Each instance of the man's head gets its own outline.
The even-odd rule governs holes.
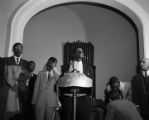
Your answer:
[[[143,58],[140,63],[140,66],[142,71],[146,71],[149,70],[149,58]]]
[[[15,43],[13,46],[13,50],[14,54],[16,57],[20,57],[23,51],[23,45],[20,43]]]
[[[112,90],[113,89],[118,89],[120,86],[120,82],[118,78],[119,77],[113,76],[109,79],[108,85],[109,84]]]
[[[109,99],[112,101],[117,99],[121,99],[122,95],[121,97],[121,91],[118,89],[111,89],[113,90],[109,91],[108,95],[109,93]]]
[[[29,72],[34,72],[36,65],[34,61],[29,61],[28,68],[29,68]]]
[[[48,60],[47,64],[46,65],[48,71],[51,71],[55,66],[56,68],[57,61],[58,60],[54,57],[50,57]]]
[[[83,48],[78,48],[80,47],[74,49],[74,55],[75,59],[82,59],[84,57],[84,53],[82,49]]]

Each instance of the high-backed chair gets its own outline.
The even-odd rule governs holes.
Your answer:
[[[61,66],[61,70],[62,74],[66,72],[67,70],[67,65],[69,65],[70,61],[73,57],[73,52],[74,48],[78,47],[83,49],[84,53],[84,55],[83,62],[87,64],[91,67],[93,68],[93,76],[92,74],[93,83],[92,94],[91,92],[93,98],[97,97],[94,95],[96,94],[95,91],[96,88],[95,87],[96,82],[95,81],[95,73],[94,58],[94,47],[92,43],[90,42],[85,42],[81,41],[77,40],[79,41],[69,42],[65,42],[63,45],[63,65]]]

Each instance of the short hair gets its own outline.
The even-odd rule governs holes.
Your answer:
[[[51,62],[57,63],[57,59],[54,57],[50,57],[48,61],[53,61]]]
[[[77,49],[82,49],[83,51],[83,48],[79,47],[75,47],[72,52],[74,55]]]
[[[13,45],[13,49],[12,49],[14,52],[15,47],[19,45],[21,45],[23,49],[23,45],[20,43],[18,42]]]
[[[108,97],[109,95],[109,99],[113,100],[112,101],[117,99],[121,99],[122,95],[120,90],[118,89],[114,89],[110,90],[108,94],[109,94]]]
[[[34,61],[29,61],[28,63],[30,66],[31,63],[36,64]]]
[[[111,85],[117,82],[120,83],[119,79],[117,78],[119,77],[113,76],[111,77],[110,78],[108,84]]]

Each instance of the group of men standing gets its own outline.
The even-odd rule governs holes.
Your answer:
[[[37,76],[35,74],[31,73],[35,70],[35,62],[33,61],[28,62],[27,60],[21,58],[23,50],[23,45],[20,43],[15,43],[12,50],[13,50],[14,55],[10,57],[0,58],[0,69],[1,67],[0,74],[0,116],[1,120],[15,120],[19,119],[20,120],[24,120],[26,117],[28,112],[27,111],[31,109],[27,108],[30,106],[30,100],[28,96],[29,96],[32,94],[33,88],[32,84],[33,85]]]
[[[55,96],[55,92],[53,91],[49,93],[54,88],[54,84],[56,84],[56,81],[52,82],[53,77],[50,75],[50,81],[45,77],[43,78],[44,74],[48,78],[49,73],[51,74],[51,70],[53,75],[55,75],[54,68],[56,67],[57,60],[51,56],[45,66],[46,69],[39,72],[38,76],[34,74],[32,74],[35,68],[35,63],[34,61],[30,61],[30,62],[22,58],[23,46],[21,43],[15,43],[13,47],[13,56],[9,57],[0,58],[0,112],[0,116],[1,120],[25,120],[34,119],[34,117],[32,113],[33,112],[32,108],[35,108],[35,107],[32,107],[32,104],[36,104],[36,108],[35,111],[36,117],[40,120],[45,119],[41,116],[44,116],[46,111],[43,109],[39,109],[42,104],[46,105],[43,103],[43,99],[39,100],[40,98],[39,94],[41,94],[41,96],[45,96],[46,92]],[[70,65],[68,65],[68,70],[64,72],[77,72],[86,74],[88,77],[92,76],[92,69],[83,63],[82,59],[84,56],[82,49],[78,48],[76,48],[74,55],[74,59],[72,60]],[[91,108],[89,95],[86,94],[78,98],[77,111],[78,120],[84,119],[88,119],[87,115],[89,115],[90,109]],[[72,115],[68,112],[66,111],[70,110],[68,107],[68,110],[64,109],[65,115],[66,116],[62,116],[62,119],[68,120],[72,119]],[[72,106],[70,104],[65,106],[65,103],[71,103],[72,99],[72,98],[68,99],[68,100],[64,98],[65,102],[63,103],[62,101],[63,107],[64,105],[66,109],[67,107],[68,106]],[[52,118],[49,115],[51,110],[48,107],[48,117],[46,117],[46,119]],[[48,101],[52,101],[53,97],[54,96],[50,97]],[[57,97],[55,97],[54,101],[57,101]],[[80,115],[79,108],[82,112]],[[55,79],[58,79],[59,75],[56,75],[58,77]],[[41,100],[40,104],[37,103]],[[55,105],[55,102],[51,103]],[[47,98],[49,95],[45,97]],[[40,93],[38,92],[43,91]],[[45,103],[48,104],[48,102]],[[44,83],[45,80],[45,85]]]
[[[34,120],[35,116],[32,104],[36,104],[36,116],[37,120],[42,120],[45,118],[48,120],[50,119],[52,120],[55,109],[58,106],[59,98],[58,94],[54,90],[56,84],[59,76],[55,69],[56,67],[57,59],[53,57],[49,58],[45,66],[45,69],[39,72],[38,76],[33,73],[35,69],[35,62],[26,60],[21,58],[23,50],[23,45],[20,43],[15,43],[13,47],[13,56],[10,57],[0,58],[0,120]],[[147,72],[149,69],[149,59],[143,59],[139,65],[139,70],[138,74],[133,78],[132,83],[132,101],[137,105],[139,105],[140,109],[140,113],[144,120],[148,120],[149,106],[149,78]],[[82,48],[75,48],[73,59],[71,60],[69,65],[65,65],[66,69],[65,73],[81,73],[85,74],[89,78],[93,79],[94,72],[92,67],[82,62],[83,57],[84,59],[84,54]],[[76,108],[77,106],[76,119],[79,120],[89,120],[90,114],[92,108],[91,103],[91,94],[86,93],[78,95]],[[72,114],[73,110],[72,105],[72,99],[73,101],[72,95],[64,93],[60,95],[60,101],[62,105],[61,116],[61,120],[72,120]],[[64,75],[63,72],[60,77]],[[47,116],[45,117],[45,113]]]

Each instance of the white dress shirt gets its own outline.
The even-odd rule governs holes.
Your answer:
[[[21,57],[18,57],[14,56],[16,64],[19,64],[20,62]]]
[[[70,61],[69,73],[70,72],[74,71],[75,70],[80,72],[78,73],[83,73],[83,65],[82,61]]]
[[[48,71],[46,72],[48,80],[49,78],[48,78],[50,75],[50,78],[55,77],[54,76],[53,70],[49,71],[51,72]]]

